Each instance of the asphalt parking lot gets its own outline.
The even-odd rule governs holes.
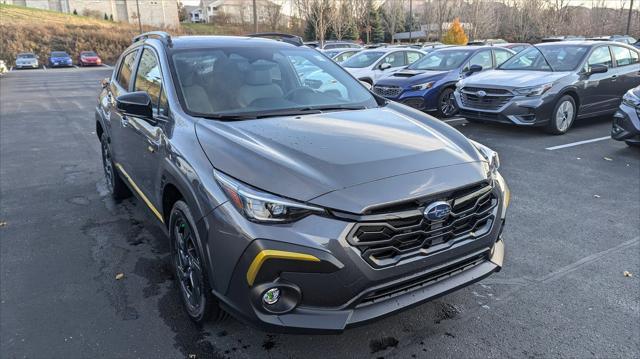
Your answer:
[[[263,333],[232,319],[200,328],[191,323],[183,311],[170,269],[168,241],[138,199],[115,203],[105,190],[93,114],[100,80],[111,73],[105,68],[12,71],[0,78],[0,358],[108,358],[129,357],[152,358],[258,358],[262,357],[389,358],[561,357],[640,358],[640,150],[609,139],[610,120],[606,118],[583,121],[563,136],[550,136],[539,130],[467,123],[459,118],[448,122],[464,134],[499,151],[503,173],[512,190],[512,201],[505,231],[507,255],[503,271],[465,289],[385,319],[335,335],[287,335]],[[124,273],[124,279],[116,280],[116,273]]]

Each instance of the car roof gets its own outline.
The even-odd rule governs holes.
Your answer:
[[[422,52],[421,49],[406,47],[379,47],[381,48],[377,48],[365,49],[359,52],[362,52],[360,53],[373,52],[385,52],[404,51],[411,50],[413,51]]]
[[[234,36],[179,36],[175,37],[171,37],[172,49],[197,48],[222,47],[273,47],[294,48],[298,46],[282,41],[278,41],[273,39],[260,37]],[[161,41],[156,39],[147,39],[147,41]]]
[[[580,45],[584,46],[588,46],[592,47],[598,45],[602,45],[606,44],[619,46],[622,45],[628,45],[621,42],[610,41],[590,40],[566,40],[568,41],[557,42],[553,42],[541,43],[534,45],[539,47],[554,46]]]

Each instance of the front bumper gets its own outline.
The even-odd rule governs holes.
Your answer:
[[[465,106],[461,98],[460,90],[456,90],[454,94],[459,110],[459,115],[463,117],[475,120],[489,122],[509,124],[524,126],[540,126],[548,123],[552,115],[555,104],[555,100],[553,96],[544,96],[531,98],[523,96],[515,96],[505,104],[495,109],[481,109]]]
[[[612,138],[619,141],[625,141],[637,143],[640,143],[640,117],[636,108],[629,106],[623,102],[614,115],[613,120],[611,134]]]
[[[504,243],[501,237],[504,220],[504,201],[500,201],[495,209],[496,219],[488,232],[480,237],[455,241],[446,249],[411,259],[386,268],[373,268],[345,238],[356,223],[312,215],[293,224],[264,226],[248,222],[228,203],[221,206],[204,219],[204,227],[209,228],[208,243],[213,291],[225,309],[244,322],[272,332],[305,333],[323,333],[340,332],[349,327],[365,323],[420,304],[480,280],[502,268],[504,257]],[[270,307],[262,303],[263,292],[274,287],[281,289],[283,305]],[[226,245],[225,254],[215,250]]]
[[[16,64],[15,68],[17,69],[32,68],[38,68],[38,64],[33,64],[34,63],[30,64]]]

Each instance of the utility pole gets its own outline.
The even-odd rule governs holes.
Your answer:
[[[141,22],[141,17],[140,13],[139,0],[136,0],[137,14],[138,19],[139,31],[141,33],[143,33]]]
[[[254,33],[258,33],[258,29],[257,14],[257,0],[253,0],[253,17]]]
[[[413,25],[412,6],[412,0],[409,0],[410,5],[409,14],[410,19],[408,20],[410,21],[409,26],[409,43],[413,42],[412,41],[412,33]]]
[[[634,0],[631,0],[630,3],[630,7],[629,7],[627,24],[626,31],[626,35],[630,35],[630,26],[632,15],[633,4]]]

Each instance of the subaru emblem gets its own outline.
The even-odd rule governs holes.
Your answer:
[[[486,96],[488,94],[485,91],[481,90],[480,91],[476,91],[478,92],[476,93],[478,97],[482,97],[481,98]]]
[[[451,212],[451,207],[449,203],[444,201],[439,201],[432,203],[425,208],[424,213],[425,218],[431,221],[439,221],[446,220]]]

